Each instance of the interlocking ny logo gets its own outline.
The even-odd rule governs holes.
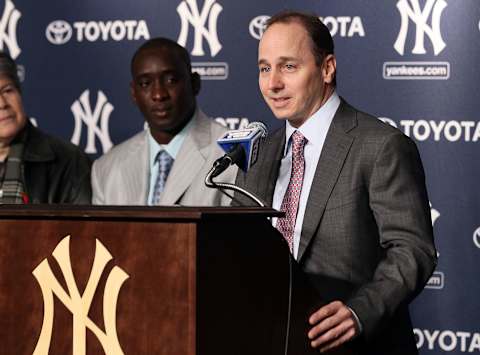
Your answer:
[[[48,355],[53,328],[54,312],[54,293],[58,298],[73,315],[73,355],[86,355],[86,332],[87,328],[97,337],[106,355],[121,355],[123,352],[119,343],[116,328],[116,307],[120,289],[125,281],[129,276],[120,268],[116,266],[110,271],[106,283],[103,298],[103,312],[105,332],[100,329],[88,316],[89,310],[100,279],[107,263],[111,260],[112,256],[100,241],[96,240],[95,256],[90,276],[83,294],[80,294],[73,274],[69,251],[70,236],[66,236],[57,246],[52,254],[60,267],[68,289],[68,293],[63,288],[54,275],[46,258],[36,267],[33,273],[40,286],[44,302],[44,310],[43,323],[39,339],[35,349],[32,355]]]
[[[176,9],[181,19],[181,31],[177,42],[181,45],[185,47],[187,42],[187,38],[189,29],[189,23],[192,25],[195,31],[194,38],[194,46],[191,54],[194,56],[202,56],[205,54],[203,48],[203,37],[208,41],[211,55],[213,57],[221,50],[222,46],[218,40],[217,29],[217,22],[219,14],[223,9],[221,5],[215,2],[215,0],[206,0],[200,13],[198,7],[196,0],[183,0]],[[208,18],[208,29],[205,27]]]
[[[113,145],[109,135],[109,117],[114,108],[112,104],[109,103],[105,95],[102,91],[98,91],[97,102],[94,110],[92,113],[89,97],[89,90],[85,90],[81,95],[79,100],[77,100],[72,104],[71,109],[75,119],[75,126],[71,141],[73,143],[78,145],[80,142],[82,127],[82,122],[88,127],[87,138],[87,142],[85,150],[86,153],[93,154],[97,153],[95,142],[95,136],[99,139],[104,153],[108,152]],[[98,127],[98,122],[100,119],[100,127]]]
[[[422,11],[418,0],[398,0],[397,7],[401,16],[401,25],[399,33],[394,46],[395,50],[401,55],[403,55],[409,24],[409,19],[415,23],[416,27],[415,43],[412,54],[426,54],[424,43],[425,34],[427,35],[433,45],[434,53],[436,56],[447,46],[442,38],[440,28],[440,21],[442,13],[447,5],[446,0],[426,0],[425,6]],[[431,27],[427,23],[431,14]]]
[[[4,44],[7,45],[10,56],[14,59],[18,57],[21,52],[21,50],[18,45],[16,34],[18,20],[20,19],[21,15],[20,11],[17,10],[11,0],[5,0],[5,6],[4,11],[2,17],[0,21],[0,50],[4,51]]]

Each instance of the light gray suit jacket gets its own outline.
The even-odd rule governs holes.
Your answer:
[[[436,264],[436,252],[434,247],[429,205],[425,184],[423,167],[415,144],[398,130],[372,117],[356,110],[342,100],[329,129],[317,167],[308,199],[303,223],[297,260],[304,271],[309,275],[326,301],[340,299],[355,311],[363,326],[362,336],[356,340],[360,354],[395,354],[408,355],[417,353],[407,305],[423,288]],[[237,183],[257,195],[271,205],[285,142],[285,127],[272,134],[260,148],[259,160],[246,175],[239,171]],[[235,194],[236,203],[247,204],[251,202]]]
[[[206,187],[203,180],[216,159],[224,154],[218,145],[216,141],[227,129],[206,116],[199,109],[193,119],[193,124],[180,149],[169,174],[160,202],[161,205],[209,206],[228,205],[231,199],[218,190]],[[150,178],[148,136],[146,131],[142,131],[126,141],[116,146],[103,156],[94,162],[92,169],[92,203],[98,205],[147,205],[148,192]],[[230,167],[217,180],[225,182],[233,182],[237,171],[235,167]]]

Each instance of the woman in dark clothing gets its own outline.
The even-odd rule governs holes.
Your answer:
[[[70,143],[64,142],[40,131],[30,123],[24,110],[16,64],[8,54],[0,52],[0,204],[45,203],[58,203],[89,204],[91,197],[90,174],[90,160],[79,148]]]

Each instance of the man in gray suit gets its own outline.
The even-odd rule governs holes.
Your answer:
[[[92,169],[93,204],[124,205],[189,205],[206,206],[225,205],[229,203],[229,198],[218,190],[207,188],[204,184],[204,178],[217,158],[223,153],[215,141],[227,130],[206,116],[197,106],[196,97],[200,89],[200,79],[198,73],[192,73],[190,60],[188,52],[175,42],[165,38],[155,38],[144,43],[135,53],[131,62],[131,93],[133,100],[147,121],[148,129],[138,134],[114,148],[95,162]],[[237,169],[230,169],[221,176],[227,182],[233,182]]]
[[[277,209],[285,211],[286,217],[272,222],[288,242],[294,257],[315,285],[326,303],[306,318],[311,325],[307,335],[311,346],[323,352],[348,342],[361,354],[417,354],[407,304],[423,289],[437,262],[423,168],[416,145],[398,130],[352,107],[337,95],[335,88],[336,63],[331,34],[317,17],[295,12],[285,12],[271,18],[260,42],[258,58],[260,91],[277,119],[286,120],[286,126],[271,135],[261,147],[257,163],[247,174],[239,173],[237,183],[256,194]],[[248,201],[237,195],[240,204]]]

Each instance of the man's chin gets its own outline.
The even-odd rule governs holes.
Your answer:
[[[276,109],[270,106],[270,108],[273,114],[276,118],[276,119],[281,120],[287,120],[289,119],[289,115],[287,111],[287,110]]]
[[[188,124],[189,120],[184,121],[180,121],[173,119],[166,118],[161,120],[157,120],[147,121],[147,123],[151,131],[163,132],[174,135],[178,133]]]
[[[163,117],[154,116],[156,117],[150,117],[146,120],[148,125],[151,129],[158,130],[168,130],[169,128],[170,127],[174,125],[174,120],[167,116]]]
[[[273,112],[273,113],[276,118],[276,119],[281,120],[288,120],[288,118],[286,114],[282,113]]]

